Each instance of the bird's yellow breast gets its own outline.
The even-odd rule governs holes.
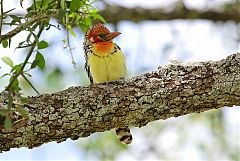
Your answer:
[[[93,54],[90,54],[88,58],[88,64],[90,67],[90,69],[91,75],[93,79],[93,83],[100,83],[107,82],[111,81],[118,80],[125,77],[126,73],[126,69],[125,62],[126,64],[125,58],[123,54],[120,50],[117,50],[116,52],[107,56],[101,57],[98,56]]]

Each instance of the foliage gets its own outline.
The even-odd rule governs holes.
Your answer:
[[[79,146],[80,150],[85,152],[84,155],[85,153],[84,159],[87,160],[116,160],[116,156],[122,152],[126,151],[128,149],[128,145],[123,145],[125,144],[120,143],[116,136],[115,132],[113,130],[102,133],[96,134],[95,134],[90,137],[87,140],[82,138],[81,143]]]
[[[28,113],[24,108],[24,103],[28,102],[27,101],[27,99],[23,97],[20,96],[15,98],[13,96],[9,96],[8,100],[6,101],[6,105],[7,106],[0,108],[0,117],[1,119],[4,118],[4,122],[3,122],[6,129],[12,129],[13,124],[13,120],[17,117],[19,116],[21,117],[28,118]]]
[[[0,59],[11,68],[9,72],[3,74],[0,78],[5,77],[9,77],[9,83],[5,89],[6,90],[11,92],[15,95],[20,93],[21,88],[19,84],[19,78],[20,76],[39,94],[37,90],[32,84],[30,80],[26,77],[32,77],[28,72],[38,67],[41,71],[45,69],[44,49],[49,47],[49,43],[45,40],[41,40],[40,36],[41,36],[43,32],[48,32],[49,29],[53,27],[59,30],[61,24],[66,30],[66,36],[65,45],[70,51],[72,59],[72,63],[75,65],[76,64],[72,55],[71,48],[69,41],[69,32],[72,36],[76,37],[76,35],[72,29],[76,27],[80,29],[84,32],[92,25],[92,20],[98,19],[104,22],[104,19],[97,13],[97,9],[93,7],[91,0],[33,0],[32,4],[27,8],[23,8],[23,1],[25,0],[20,0],[19,4],[22,8],[26,10],[26,14],[21,16],[12,14],[11,13],[14,9],[9,10],[4,12],[3,6],[4,0],[1,0],[0,35],[0,42],[4,48],[11,48],[11,41],[14,37],[16,35],[22,31],[28,31],[28,36],[16,46],[16,49],[21,48],[27,48],[28,51],[23,62],[19,64],[15,64],[10,58],[6,56]],[[2,29],[4,26],[8,27],[17,26],[12,30],[6,34],[2,35]],[[8,127],[11,125],[11,121],[9,121],[9,117],[5,117],[5,126]],[[57,19],[58,23],[57,25],[51,23],[50,19]],[[31,62],[28,60],[35,55],[35,59]]]

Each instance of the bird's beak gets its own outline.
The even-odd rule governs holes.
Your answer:
[[[108,34],[107,34],[105,38],[106,41],[109,41],[113,39],[122,33],[118,32],[112,32]]]

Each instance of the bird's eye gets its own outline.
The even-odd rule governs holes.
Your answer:
[[[99,37],[103,39],[103,37],[104,39],[106,35],[104,34],[99,34]]]

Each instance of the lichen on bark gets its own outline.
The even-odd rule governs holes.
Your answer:
[[[54,141],[61,142],[69,138],[74,140],[80,137],[86,137],[96,132],[102,132],[113,128],[125,126],[136,127],[141,127],[154,120],[165,119],[169,118],[197,112],[202,112],[207,110],[220,108],[226,106],[230,107],[236,105],[240,105],[240,53],[236,53],[227,57],[228,58],[218,61],[213,61],[183,64],[177,62],[173,62],[166,66],[157,68],[158,70],[135,77],[127,81],[119,81],[92,85],[88,87],[71,87],[65,90],[50,94],[43,94],[32,97],[28,97],[28,103],[23,106],[29,113],[28,119],[21,118],[20,120],[14,120],[13,129],[9,131],[5,130],[3,125],[0,125],[0,151],[7,151],[11,148],[18,147],[26,147],[31,148],[36,147],[48,142]],[[6,108],[6,101],[11,94],[5,91],[0,93],[0,108]]]

